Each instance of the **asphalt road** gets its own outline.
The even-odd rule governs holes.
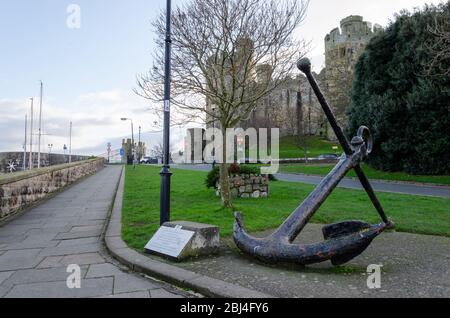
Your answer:
[[[423,185],[377,181],[370,181],[375,191],[380,192],[396,193],[421,196],[426,196],[450,198],[450,187],[443,186]],[[323,178],[320,176],[315,176],[296,174],[279,174],[275,175],[277,179],[282,181],[303,183],[307,184],[318,185]],[[346,178],[339,185],[340,188],[363,190],[363,189],[358,179]],[[211,170],[211,165],[174,165],[174,168],[190,170],[207,171]]]

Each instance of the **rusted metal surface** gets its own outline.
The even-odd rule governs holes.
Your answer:
[[[291,263],[306,265],[331,260],[334,265],[344,264],[362,253],[369,246],[372,241],[386,229],[395,227],[389,220],[384,211],[360,165],[371,153],[373,145],[372,137],[368,128],[363,126],[359,129],[357,134],[350,143],[343,133],[311,72],[311,62],[307,59],[301,59],[298,64],[299,69],[305,73],[333,129],[345,152],[337,165],[330,173],[280,227],[277,231],[267,238],[259,239],[252,237],[246,233],[241,213],[235,213],[234,239],[237,246],[244,252],[266,263]],[[381,217],[382,223],[373,225],[358,221],[348,221],[323,227],[324,242],[307,245],[292,244],[310,220],[345,176],[351,169],[355,170],[363,186]]]

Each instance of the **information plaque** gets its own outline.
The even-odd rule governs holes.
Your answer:
[[[162,226],[157,232],[146,246],[145,249],[151,252],[155,252],[160,254],[169,256],[174,258],[178,258],[188,244],[189,244],[195,233],[196,232],[188,231],[184,230],[179,227],[174,228]]]

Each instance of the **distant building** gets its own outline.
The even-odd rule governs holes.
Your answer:
[[[131,164],[133,164],[133,154],[132,139],[123,139],[122,144],[122,149],[124,150],[124,154],[122,157],[122,163]],[[147,150],[146,146],[144,142],[139,142],[141,143],[135,143],[135,160],[139,160],[146,156]]]
[[[364,50],[367,44],[378,32],[382,30],[381,26],[376,24],[373,28],[371,23],[363,20],[362,16],[352,15],[342,20],[340,24],[340,28],[333,29],[325,38],[325,63],[326,65],[324,77],[324,89],[328,100],[341,126],[347,125],[345,112],[351,101],[351,92],[355,65],[358,59]],[[334,135],[329,128],[328,138],[335,139]]]

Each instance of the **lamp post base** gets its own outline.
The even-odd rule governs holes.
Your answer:
[[[170,170],[170,166],[164,165],[160,173],[161,179],[160,205],[160,224],[162,225],[167,222],[170,222],[170,186],[171,182],[170,182],[172,174]]]

